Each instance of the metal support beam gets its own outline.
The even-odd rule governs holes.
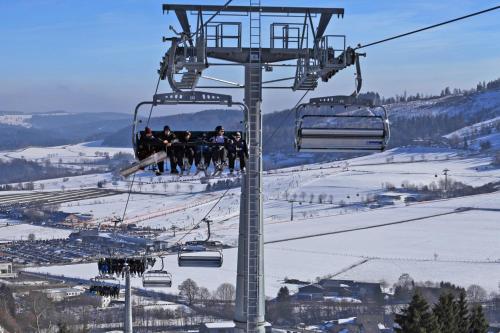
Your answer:
[[[132,309],[131,289],[130,276],[130,267],[126,264],[124,268],[123,267],[125,274],[125,298],[124,321],[124,333],[133,333]]]
[[[210,12],[215,12],[219,11],[224,12],[244,13],[261,11],[260,13],[292,14],[304,14],[307,10],[312,14],[332,14],[340,16],[344,16],[344,8],[322,8],[294,7],[272,6],[264,6],[260,7],[252,6],[227,6],[227,7],[220,5],[197,5],[175,4],[163,4],[163,11],[176,10]]]

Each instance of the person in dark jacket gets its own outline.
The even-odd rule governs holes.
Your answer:
[[[177,159],[175,153],[174,147],[171,146],[178,141],[175,134],[171,130],[169,126],[164,126],[163,132],[157,137],[163,141],[164,148],[170,161],[171,173],[174,174],[178,174],[177,167]],[[164,161],[158,163],[159,170],[160,174],[164,172]]]
[[[191,131],[185,131],[178,139],[179,145],[173,148],[175,149],[177,162],[180,168],[181,168],[181,172],[189,171],[193,163],[194,157],[195,155],[194,146],[190,145],[191,141]]]
[[[241,137],[240,132],[236,132],[233,138],[227,146],[228,151],[229,167],[231,173],[235,172],[234,171],[235,161],[237,157],[240,162],[240,170],[245,172],[246,162],[248,158],[248,148],[246,142]]]
[[[213,146],[212,151],[212,159],[214,164],[214,168],[221,171],[226,161],[227,152],[226,148],[230,140],[224,135],[225,129],[221,126],[217,126],[215,129],[215,135],[209,140],[213,143],[218,144]]]
[[[140,160],[144,159],[161,150],[163,146],[163,142],[154,136],[152,130],[148,127],[146,127],[144,133],[140,137],[138,143],[138,157]]]
[[[210,142],[210,137],[205,133],[203,133],[202,137],[198,138],[200,142],[195,146],[194,153],[194,161],[197,168],[197,173],[208,168],[210,164],[212,155],[211,147],[206,143]]]

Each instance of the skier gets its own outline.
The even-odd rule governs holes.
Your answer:
[[[219,173],[223,171],[223,167],[226,163],[226,157],[227,155],[226,148],[230,141],[224,134],[225,131],[223,127],[219,125],[215,129],[215,134],[210,140],[214,144],[212,151],[212,158],[214,165],[215,173]]]
[[[185,131],[179,138],[179,146],[175,147],[177,163],[181,169],[181,174],[185,172],[189,173],[189,169],[190,170],[194,160],[195,152],[192,145],[190,144],[191,136],[191,131]]]
[[[228,152],[229,166],[230,172],[232,175],[234,171],[235,161],[237,157],[240,162],[240,171],[245,172],[246,160],[248,157],[248,148],[246,142],[241,137],[240,132],[236,132],[233,138],[229,143],[227,147],[228,148]]]
[[[163,141],[165,151],[166,151],[170,161],[171,174],[178,174],[177,167],[177,161],[174,150],[172,144],[178,141],[175,134],[171,131],[169,125],[165,125],[163,131],[159,136],[159,139]],[[156,175],[161,175],[164,171],[164,161],[158,162],[159,169]]]

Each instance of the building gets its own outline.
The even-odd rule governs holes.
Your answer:
[[[298,300],[305,300],[309,301],[316,300],[323,300],[323,296],[324,297],[326,292],[324,287],[319,284],[310,284],[299,288],[297,293],[296,296]]]
[[[331,320],[329,321],[325,321],[318,325],[307,326],[305,331],[314,332],[337,333],[364,333],[365,331],[363,325],[359,323],[356,317],[350,317],[348,318]]]
[[[0,263],[0,278],[16,278],[18,274],[13,271],[12,263],[8,263],[4,262],[5,263]]]
[[[295,296],[297,300],[312,301],[321,301],[325,300],[356,303],[362,302],[378,302],[383,301],[384,297],[381,287],[379,283],[357,282],[349,280],[344,280],[324,279],[316,283],[298,288],[298,292]]]
[[[73,227],[82,223],[86,223],[91,221],[92,219],[92,215],[88,214],[70,214],[63,220],[65,221],[61,224],[67,225]]]
[[[51,288],[53,289],[48,289],[38,290],[37,292],[44,294],[50,299],[54,301],[61,301],[67,298],[78,296],[82,294],[83,294],[84,290],[76,288]]]

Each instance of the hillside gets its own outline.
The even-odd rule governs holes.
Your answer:
[[[499,169],[489,168],[490,158],[465,156],[459,151],[448,148],[402,148],[340,162],[312,164],[266,172],[264,178],[266,296],[274,296],[286,277],[312,282],[319,276],[333,276],[337,278],[377,282],[383,280],[390,284],[394,283],[402,273],[408,273],[417,281],[448,281],[465,287],[476,283],[490,291],[496,290],[498,281],[490,277],[500,274],[498,262],[500,255],[497,244],[499,191],[495,192],[452,198],[418,202],[405,202],[405,196],[417,198],[423,185],[442,187],[442,179],[436,177],[444,167],[450,169],[450,179],[476,187],[500,180]],[[134,189],[124,222],[166,230],[158,237],[172,245],[209,211],[224,191],[205,191],[206,185],[194,182],[177,182],[166,176],[151,178],[150,173],[139,173],[135,179]],[[169,292],[176,292],[179,284],[188,277],[205,287],[213,289],[223,282],[234,283],[236,268],[236,248],[224,250],[224,263],[221,269],[178,268],[175,255],[166,256],[167,266],[174,277],[174,286]],[[209,216],[214,222],[212,237],[231,246],[236,245],[238,233],[239,188],[233,188],[223,197]],[[69,213],[91,213],[95,224],[104,223],[114,215],[123,211],[126,194],[119,194],[105,198],[78,200],[60,205],[62,210]],[[37,271],[89,279],[97,274],[95,263],[32,268]],[[112,185],[110,173],[93,176],[70,177],[65,183],[66,189],[93,188],[98,180],[108,180],[108,189],[126,189],[131,185],[127,181],[116,181]],[[46,189],[57,190],[62,180],[55,179],[40,181]],[[201,227],[188,234],[187,239],[203,239],[207,228]],[[9,231],[14,226],[5,228],[6,235],[21,238],[21,233],[14,234]],[[85,150],[85,146],[72,146],[71,151]],[[295,201],[292,221],[290,199]],[[140,278],[133,281],[134,286],[140,287]],[[173,225],[179,230],[174,234],[171,230]],[[410,189],[412,184],[418,185],[414,190]]]

